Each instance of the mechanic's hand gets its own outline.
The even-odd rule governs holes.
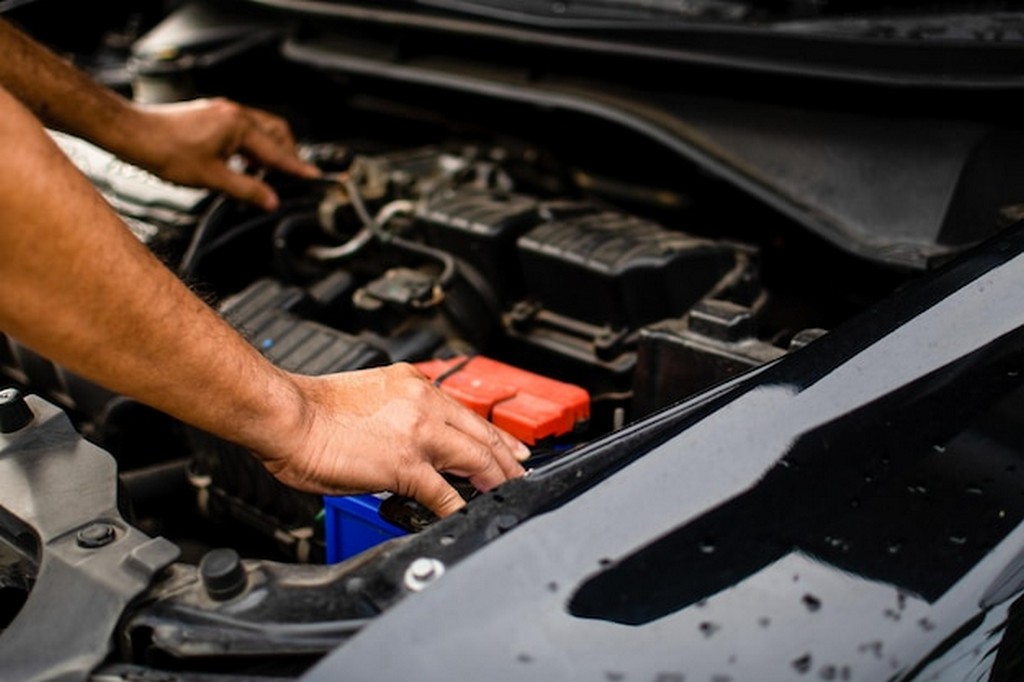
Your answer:
[[[275,115],[220,98],[161,105],[138,106],[137,111],[142,121],[131,148],[123,156],[167,180],[184,185],[208,187],[273,211],[280,202],[270,186],[251,176],[235,171],[228,166],[228,159],[237,154],[258,165],[305,177],[317,177],[320,173],[316,167],[303,161],[296,155],[294,139],[287,123]]]
[[[465,505],[461,497],[440,475],[439,470],[468,478],[478,488],[485,491],[525,472],[520,462],[530,455],[527,447],[444,394],[411,365],[398,364],[387,367],[318,377],[293,376],[304,395],[309,409],[302,432],[296,441],[285,444],[286,450],[262,457],[265,465],[279,480],[292,487],[321,494],[344,494],[387,490],[416,499],[439,516],[447,516]]]

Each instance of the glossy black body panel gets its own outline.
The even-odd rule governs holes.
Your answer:
[[[971,90],[1007,90],[1021,88],[1016,37],[1008,30],[994,38],[984,39],[1020,18],[1018,13],[952,11],[903,17],[894,12],[842,17],[831,20],[726,22],[677,19],[663,17],[617,21],[575,20],[565,14],[572,5],[542,4],[552,9],[546,13],[511,7],[485,7],[485,3],[433,0],[410,3],[365,3],[342,0],[246,0],[252,4],[284,10],[294,14],[379,24],[392,28],[414,26],[470,38],[482,36],[493,42],[530,43],[568,49],[586,54],[662,60],[678,66],[697,66],[770,75],[915,88],[934,87]]]
[[[935,276],[911,286],[833,333],[696,405],[681,404],[650,421],[676,435],[622,452],[632,432],[603,440],[503,491],[502,504],[513,517],[532,487],[556,491],[575,478],[587,492],[550,501],[550,510],[524,522],[454,567],[434,586],[390,610],[311,673],[308,680],[334,679],[343,672],[359,679],[469,679],[485,669],[487,679],[788,679],[811,674],[822,679],[1015,679],[1019,672],[1017,600],[1022,589],[1024,439],[1018,420],[1024,364],[1024,233],[1018,228]],[[588,463],[613,460],[618,452],[620,470],[603,484]],[[430,532],[402,549],[430,553]],[[401,641],[401,657],[379,655]]]

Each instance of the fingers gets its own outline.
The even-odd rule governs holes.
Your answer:
[[[428,447],[438,449],[433,464],[439,470],[464,477],[469,478],[476,488],[485,492],[505,482],[522,474],[522,469],[507,471],[495,453],[485,444],[446,424],[445,428],[439,430],[437,442],[427,444]]]
[[[407,483],[407,489],[403,493],[415,499],[441,518],[448,516],[456,512],[464,506],[465,502],[455,489],[436,471],[427,465],[409,472]]]
[[[284,119],[264,111],[253,109],[223,98],[213,98],[169,105],[156,105],[137,108],[141,127],[146,132],[135,136],[142,141],[123,151],[126,158],[170,181],[189,186],[203,186],[222,191],[234,197],[273,211],[280,203],[270,187],[258,180],[232,171],[227,164],[233,155],[240,154],[263,166],[302,177],[319,177],[320,171],[313,165],[305,162],[298,157],[292,132]]]
[[[295,147],[296,143],[288,124],[284,119],[263,110],[251,108],[245,108],[244,112],[252,121],[256,127],[279,143],[283,148],[290,149]]]
[[[267,211],[272,211],[277,209],[280,203],[279,199],[274,191],[265,183],[251,176],[236,172],[224,165],[218,167],[213,175],[204,183],[211,188],[223,192],[236,199],[257,205]]]
[[[423,442],[425,448],[437,451],[432,464],[424,462],[424,466],[398,473],[407,494],[420,502],[440,517],[448,516],[463,507],[465,502],[453,487],[444,480],[438,470],[469,478],[472,484],[478,489],[486,492],[511,479],[523,475],[524,470],[492,426],[495,435],[485,442],[466,433],[450,422],[446,422],[443,429],[437,430],[437,442]],[[473,417],[478,419],[476,415],[466,410]]]
[[[435,422],[441,421],[449,429],[443,433],[447,437],[463,436],[469,439],[474,448],[463,448],[462,452],[472,455],[473,450],[486,456],[476,460],[477,467],[494,462],[503,474],[505,480],[523,475],[524,469],[519,462],[530,456],[528,448],[510,435],[482,418],[431,384],[429,380],[417,370],[408,365],[392,367],[397,371],[406,370],[406,379],[412,381],[416,391],[426,393],[418,398]],[[452,467],[444,470],[470,477],[477,474],[470,459],[453,464],[472,467],[467,471],[456,472]],[[459,452],[450,444],[451,451]]]
[[[531,452],[527,446],[508,433],[487,421],[474,412],[465,409],[455,400],[442,392],[442,395],[458,408],[457,414],[458,422],[457,426],[479,440],[486,443],[495,450],[508,453],[516,464],[529,458]]]
[[[520,461],[529,456],[529,450],[510,435],[487,422],[474,413],[451,401],[456,407],[446,417],[446,425],[458,433],[463,434],[488,453],[489,457],[502,471],[506,479],[523,475],[524,471]],[[473,473],[460,473],[464,475],[472,477]]]
[[[319,177],[321,173],[317,167],[301,160],[295,153],[295,141],[287,124],[284,120],[265,112],[253,109],[245,109],[250,125],[244,136],[239,150],[263,165],[288,173],[303,177]]]
[[[282,119],[266,112],[245,108],[242,113],[249,123],[237,150],[262,165],[302,177],[318,177],[321,173],[317,167],[301,160],[295,153],[295,142],[287,123]],[[265,183],[253,177],[234,172],[226,168],[214,182],[209,183],[211,187],[222,191],[237,199],[255,204],[268,211],[276,210],[280,202],[275,192]]]

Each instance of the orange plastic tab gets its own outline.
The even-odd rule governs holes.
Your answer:
[[[481,356],[468,357],[461,356],[447,360],[434,360],[415,364],[418,369],[459,402],[522,441],[531,445],[544,438],[567,434],[590,418],[590,398],[586,390],[578,386],[558,381]]]

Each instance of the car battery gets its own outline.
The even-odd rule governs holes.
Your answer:
[[[380,516],[379,512],[384,496],[367,494],[344,496],[324,496],[324,536],[326,544],[326,562],[333,563],[343,561],[387,540],[407,534],[405,530],[387,521]]]
[[[422,362],[414,365],[445,392],[467,407],[528,445],[533,445],[546,438],[562,436],[583,428],[590,419],[590,397],[585,389],[511,366],[483,356],[460,356],[451,359]]]

